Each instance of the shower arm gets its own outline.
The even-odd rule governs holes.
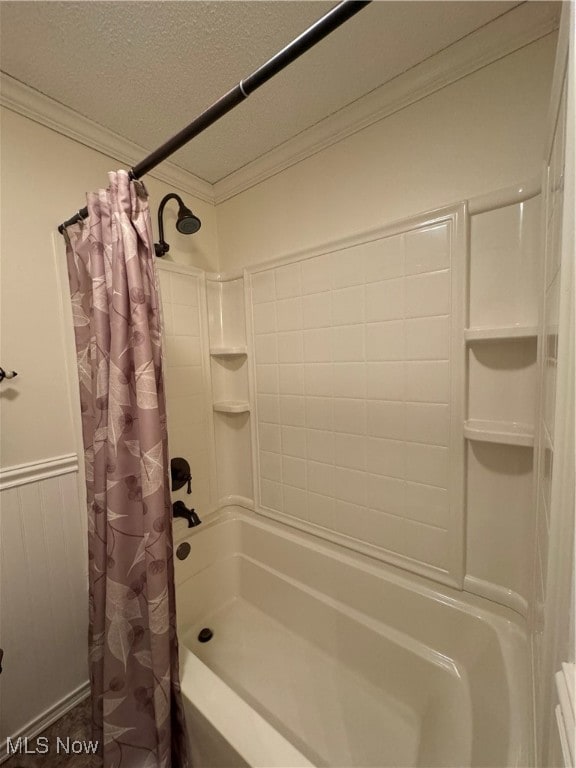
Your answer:
[[[130,179],[139,179],[169,157],[175,152],[243,101],[254,91],[369,4],[372,0],[343,0],[280,51],[210,106],[188,125],[132,168],[129,172]],[[67,227],[88,217],[88,209],[84,207],[57,228],[62,235]]]

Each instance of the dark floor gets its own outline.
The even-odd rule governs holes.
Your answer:
[[[28,750],[43,749],[44,744],[48,744],[48,752],[44,754],[29,754],[19,753],[14,755],[2,764],[2,768],[101,768],[102,763],[100,758],[86,754],[72,754],[72,741],[87,741],[91,740],[90,715],[90,701],[88,697],[34,739],[28,739]],[[70,754],[66,754],[65,745],[70,749]],[[62,743],[57,742],[58,736]],[[45,737],[47,741],[39,740]]]

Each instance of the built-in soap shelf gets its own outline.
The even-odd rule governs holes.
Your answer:
[[[464,435],[468,440],[475,441],[510,445],[526,447],[533,447],[534,443],[534,431],[531,425],[518,422],[509,422],[485,420],[469,419],[464,422]]]
[[[214,347],[210,349],[210,355],[213,357],[238,357],[247,355],[247,350],[246,346],[231,346],[229,347]]]
[[[245,413],[250,411],[250,404],[246,401],[221,401],[213,403],[213,410],[221,413],[234,414]]]
[[[464,336],[467,343],[477,343],[495,341],[510,341],[536,338],[538,331],[536,326],[496,326],[494,327],[481,327],[465,329]]]

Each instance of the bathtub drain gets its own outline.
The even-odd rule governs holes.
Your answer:
[[[213,631],[210,628],[206,627],[199,632],[198,639],[200,643],[205,643],[212,639],[213,635]]]

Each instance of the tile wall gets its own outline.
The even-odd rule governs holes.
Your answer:
[[[192,477],[192,494],[188,495],[185,488],[172,493],[172,502],[182,498],[188,508],[194,507],[200,516],[210,508],[210,480],[209,423],[210,412],[207,406],[206,379],[203,363],[201,328],[200,289],[204,287],[199,277],[165,269],[160,265],[158,269],[162,299],[164,322],[165,377],[168,415],[168,433],[170,457],[182,456],[190,462]],[[187,523],[177,519],[174,523],[182,529]]]
[[[452,320],[452,221],[434,224],[251,275],[256,387],[260,506],[325,529],[325,535],[336,534],[374,546],[385,560],[387,552],[448,572],[453,541],[451,491],[461,472],[461,454],[451,450],[451,389],[462,381],[461,360],[451,360]]]

